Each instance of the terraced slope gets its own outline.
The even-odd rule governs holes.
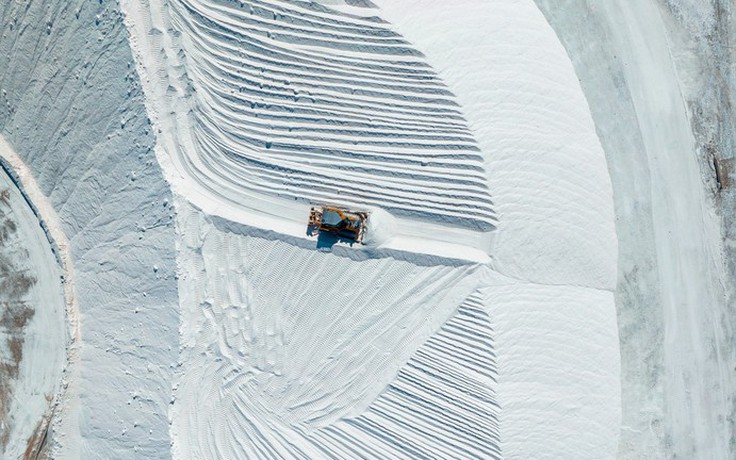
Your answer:
[[[362,9],[368,16],[360,17],[312,2],[278,1],[174,0],[164,10],[181,48],[176,56],[167,56],[168,76],[183,73],[185,82],[169,82],[166,98],[184,97],[190,115],[177,121],[179,132],[174,152],[168,152],[200,186],[217,196],[227,196],[234,201],[249,201],[254,208],[261,194],[292,200],[380,206],[400,216],[434,220],[477,230],[492,230],[495,220],[480,151],[452,93],[424,60],[423,55],[368,9]]]
[[[27,174],[35,180],[41,200],[34,199],[34,206],[44,203],[59,216],[55,242],[68,241],[69,266],[74,266],[74,291],[79,313],[79,347],[74,347],[79,365],[71,368],[66,391],[52,426],[49,443],[51,458],[165,459],[170,457],[169,421],[166,413],[170,400],[172,363],[177,359],[178,326],[174,236],[170,193],[153,153],[154,138],[146,114],[125,28],[117,2],[66,1],[1,2],[0,67],[0,154],[8,159],[3,137],[27,167]]]

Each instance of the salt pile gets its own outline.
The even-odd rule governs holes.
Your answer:
[[[0,298],[4,307],[0,335],[0,458],[60,458],[447,459],[732,458],[734,337],[728,321],[736,288],[729,278],[733,213],[731,107],[730,6],[726,0],[700,5],[682,0],[649,0],[641,3],[531,0],[315,0],[121,0],[113,3],[52,1],[0,4],[0,157],[8,174],[0,176]],[[310,209],[325,206],[368,214],[364,243],[307,232]]]

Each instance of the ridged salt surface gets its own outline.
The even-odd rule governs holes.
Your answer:
[[[358,458],[369,455],[388,458],[606,458],[614,454],[620,413],[614,296],[616,247],[610,189],[605,162],[584,97],[565,52],[531,0],[446,2],[431,0],[376,1],[382,8],[355,8],[355,2],[254,2],[122,1],[157,138],[157,156],[177,196],[182,347],[170,415],[174,458]],[[321,249],[303,238],[306,200],[378,205],[395,213],[401,244],[366,250],[338,245]],[[477,364],[492,360],[472,344],[493,337],[498,360],[498,382],[461,362],[467,352]],[[461,335],[451,326],[467,319],[466,301],[481,287],[480,328]],[[434,258],[436,242],[456,244]],[[485,259],[463,253],[467,246],[484,253]],[[502,218],[496,223],[488,189]],[[431,146],[441,146],[447,157],[439,158]],[[484,239],[495,226],[496,242]],[[430,355],[426,372],[416,369]],[[493,318],[493,335],[486,314]]]
[[[148,71],[156,78],[166,75],[157,86],[167,88],[165,103],[191,112],[175,121],[176,138],[166,149],[171,161],[203,191],[230,206],[250,207],[269,214],[275,196],[292,201],[343,204],[353,206],[380,206],[397,215],[433,221],[480,231],[493,230],[495,221],[481,153],[452,93],[424,60],[422,54],[377,16],[357,17],[313,2],[261,1],[240,2],[216,0],[200,1],[174,0],[165,7],[150,6],[151,31],[167,28],[175,29],[169,49],[153,59],[163,71]],[[160,39],[150,33],[145,36],[153,53]],[[192,191],[185,187],[178,191],[188,196]]]
[[[336,458],[348,458],[361,457],[377,459],[411,458],[418,459],[501,458],[498,419],[499,408],[495,394],[497,375],[491,323],[480,296],[474,293],[460,305],[457,311],[430,339],[425,342],[401,369],[396,378],[363,415],[342,421],[319,432],[316,437],[325,450]]]
[[[246,234],[249,229],[217,220],[213,222],[181,201],[179,216],[183,250],[181,274],[183,353],[171,414],[175,455],[184,458],[355,458],[365,454],[372,458],[459,458],[474,452],[482,458],[495,458],[498,453],[498,420],[494,391],[495,367],[491,324],[478,299],[470,296],[486,273],[479,267],[422,266],[389,258],[354,260],[351,251],[323,252]]]

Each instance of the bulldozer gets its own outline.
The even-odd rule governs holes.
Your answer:
[[[311,207],[308,228],[308,234],[323,233],[332,235],[335,237],[346,239],[352,242],[363,243],[363,239],[366,231],[367,225],[368,213],[352,211],[336,206]]]

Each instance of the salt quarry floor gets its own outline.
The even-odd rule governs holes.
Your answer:
[[[736,25],[730,0],[458,0],[37,0],[0,3],[0,459],[582,459],[732,459],[736,457],[736,227],[735,147]],[[368,213],[363,243],[306,231],[311,207],[332,206]]]

